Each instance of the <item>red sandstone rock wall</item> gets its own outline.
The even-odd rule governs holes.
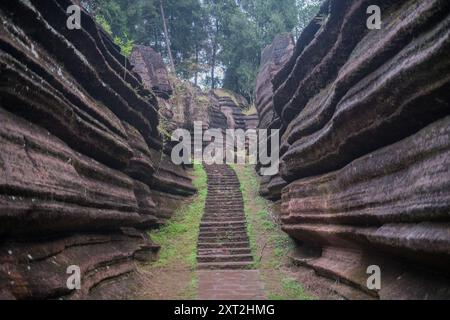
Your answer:
[[[450,2],[436,0],[416,1],[410,0],[394,1],[325,1],[321,11],[323,24],[311,23],[301,35],[291,58],[273,79],[273,108],[281,120],[282,139],[281,178],[289,183],[282,191],[281,217],[284,231],[302,243],[295,258],[297,262],[310,267],[320,274],[340,280],[376,298],[413,298],[422,299],[450,297],[450,148],[450,96]],[[382,8],[383,29],[371,31],[366,27],[367,7],[376,4]],[[366,269],[371,265],[379,265],[382,273],[382,290],[368,290]],[[314,254],[302,248],[313,247]]]
[[[171,149],[173,145],[170,140],[171,133],[176,129],[189,127],[191,121],[193,116],[193,110],[198,107],[194,104],[193,93],[181,81],[170,76],[165,65],[161,55],[148,46],[135,46],[132,51],[130,59],[133,69],[143,80],[144,86],[153,90],[157,96],[159,108],[159,120],[164,124],[163,129],[167,139],[163,154],[152,151],[150,156],[152,160],[160,164],[149,185],[154,190],[153,195],[156,205],[160,209],[158,213],[158,217],[162,223],[172,216],[174,210],[186,196],[190,195],[195,191],[192,185],[188,172],[181,167],[173,165],[170,159]]]
[[[246,129],[245,117],[243,113],[243,109],[247,107],[248,103],[245,98],[235,93],[228,90],[222,89],[217,89],[213,91],[213,96],[217,99],[217,103],[220,110],[222,114],[224,114],[227,120],[227,129]]]
[[[103,284],[132,274],[135,269],[135,260],[153,260],[159,248],[151,242],[144,230],[155,227],[169,217],[181,200],[195,192],[190,180],[182,168],[173,166],[162,151],[161,137],[158,131],[158,104],[155,95],[141,84],[141,80],[107,35],[98,28],[90,16],[82,12],[82,30],[67,30],[65,9],[72,3],[67,0],[29,1],[20,0],[0,3],[0,238],[0,298],[87,298]],[[82,291],[68,290],[66,268],[71,265],[80,266],[82,273]]]
[[[294,40],[290,33],[277,35],[272,43],[263,50],[261,57],[261,64],[257,79],[256,90],[256,108],[258,112],[259,121],[258,128],[263,129],[279,129],[281,125],[279,117],[275,111],[273,105],[273,90],[272,81],[277,72],[283,67],[292,56],[294,48]],[[260,181],[261,186],[260,191],[261,195],[269,199],[276,201],[281,199],[281,190],[286,184],[284,180],[278,175],[274,176],[261,176]],[[266,143],[270,147],[270,140]],[[259,172],[259,165],[257,169]]]
[[[161,55],[148,46],[137,45],[133,49],[130,56],[130,60],[134,67],[134,71],[140,75],[145,86],[153,91],[159,98],[168,99],[173,93],[172,85],[170,82],[168,72]]]

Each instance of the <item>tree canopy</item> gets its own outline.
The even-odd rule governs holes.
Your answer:
[[[232,90],[252,100],[262,49],[272,41],[276,34],[284,32],[294,32],[297,36],[318,10],[322,0],[84,0],[84,5],[95,16],[97,20],[113,37],[127,55],[134,43],[151,46],[169,61],[168,49],[166,38],[170,39],[170,46],[177,75],[182,78],[190,80],[201,86],[220,87]],[[161,6],[164,12],[167,28],[167,38],[165,37]]]

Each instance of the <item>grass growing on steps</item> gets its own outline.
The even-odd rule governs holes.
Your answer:
[[[259,195],[259,182],[255,172],[253,166],[231,165],[237,174],[241,185],[241,191],[243,195],[247,222],[247,230],[250,240],[253,255],[255,260],[254,267],[260,269],[266,288],[269,298],[273,300],[308,300],[313,298],[305,294],[301,285],[291,277],[285,266],[287,262],[286,258],[288,253],[294,246],[294,241],[286,234],[281,229],[276,217],[271,211],[271,207],[270,203]]]
[[[199,193],[193,198],[192,202],[186,204],[176,211],[172,219],[169,220],[166,225],[159,229],[151,232],[150,236],[153,241],[161,246],[161,249],[158,261],[148,266],[144,272],[155,274],[156,277],[162,276],[166,278],[164,284],[167,288],[171,297],[164,297],[162,298],[181,299],[192,299],[196,298],[197,281],[195,271],[196,267],[197,245],[201,219],[204,211],[207,194],[207,175],[202,165],[194,164],[193,183]],[[179,286],[184,287],[183,292],[179,292]],[[180,272],[184,275],[180,280]],[[184,285],[178,282],[186,282]]]
[[[159,259],[154,265],[161,267],[169,265],[182,259],[190,268],[195,269],[196,265],[197,244],[198,240],[200,222],[203,214],[207,195],[207,176],[202,166],[196,164],[194,167],[194,179],[193,183],[199,192],[193,202],[180,208],[168,222],[165,226],[158,230],[151,232],[150,236],[154,242],[158,243],[162,247],[160,253]]]

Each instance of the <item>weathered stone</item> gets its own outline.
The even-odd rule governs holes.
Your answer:
[[[155,203],[153,198],[151,189],[145,184],[135,180],[134,183],[134,192],[136,199],[138,207],[138,211],[140,215],[140,220],[135,226],[136,228],[145,229],[150,229],[154,227],[158,224],[158,208]]]
[[[82,10],[82,30],[68,30],[66,8],[73,3],[68,0],[30,1],[21,0],[9,3],[0,3],[0,157],[0,235],[3,241],[0,247],[0,299],[28,299],[57,298],[80,299],[103,296],[102,289],[112,285],[117,296],[129,286],[124,279],[132,279],[136,261],[155,260],[159,247],[151,242],[145,230],[154,228],[164,221],[161,216],[168,218],[184,199],[195,192],[188,175],[182,167],[175,166],[167,157],[158,128],[158,101],[154,94],[142,84],[139,76],[132,71],[132,66],[109,37],[86,12]],[[67,267],[74,265],[81,267],[82,290],[67,289]]]
[[[354,233],[354,241],[361,241],[380,246],[390,246],[392,250],[398,250],[398,256],[410,252],[420,251],[424,254],[440,254],[436,259],[437,266],[442,265],[445,259],[450,259],[450,229],[448,225],[439,221],[449,221],[450,191],[449,187],[450,175],[450,118],[448,117],[429,126],[413,136],[356,160],[341,170],[317,177],[299,180],[292,183],[283,190],[282,219],[285,229],[299,238],[306,237],[308,232],[295,233],[295,229],[304,225],[306,229],[322,228],[320,232],[328,232],[337,234],[331,239],[334,245],[338,244],[341,238],[344,244],[347,232],[350,239]],[[329,242],[328,238],[321,238],[317,241]],[[423,231],[415,227],[422,225]],[[437,230],[442,230],[440,238]]]
[[[419,34],[420,27],[427,22],[423,17],[433,18],[442,14],[441,10],[447,10],[448,6],[441,6],[439,1],[425,1],[417,8],[411,5],[398,8],[400,12],[395,11],[387,21],[388,31],[383,32],[383,36],[402,31],[403,24],[407,24],[404,28],[412,28],[418,32],[405,38],[398,39],[399,47],[387,57],[378,55],[384,49],[374,50],[374,42],[378,45],[388,45],[378,40],[381,35],[370,32],[355,49],[349,61],[341,68],[334,81],[315,97],[311,97],[308,104],[290,124],[282,139],[284,155],[281,164],[282,177],[288,181],[337,169],[358,157],[385,145],[399,140],[413,133],[448,113],[448,89],[449,81],[447,69],[450,65],[449,26],[450,18],[448,17]],[[376,59],[383,58],[384,63],[376,69],[369,68],[367,64]],[[410,20],[400,19],[405,14],[409,14]],[[349,83],[351,77],[360,81]],[[423,108],[425,100],[428,108]],[[422,13],[420,9],[429,13]]]
[[[281,124],[278,116],[275,112],[273,105],[273,90],[272,81],[275,75],[284,65],[288,61],[292,55],[294,47],[294,41],[290,32],[276,36],[272,43],[263,50],[261,58],[261,64],[257,79],[256,90],[256,108],[258,111],[259,121],[258,128],[263,129],[279,129]],[[270,199],[275,201],[281,199],[281,190],[287,183],[278,175],[272,177],[262,180],[262,187],[261,194]],[[270,147],[272,137],[270,134],[268,140],[262,143]],[[258,172],[261,168],[259,164],[256,168]]]
[[[277,35],[271,45],[267,46],[262,52],[261,57],[261,62],[257,80],[255,93],[256,95],[256,106],[260,120],[259,124],[259,128],[270,128],[270,126],[275,120],[276,115],[273,108],[273,90],[272,81],[275,75],[284,65],[288,61],[292,55],[294,47],[294,41],[292,35],[288,33]]]
[[[1,6],[4,18],[8,17],[12,25],[13,33],[20,28],[19,34],[33,35],[33,46],[25,46],[23,50],[31,50],[25,48],[34,48],[40,45],[45,51],[45,56],[52,57],[61,68],[56,69],[64,69],[76,79],[93,98],[102,102],[120,118],[124,118],[138,129],[150,145],[156,145],[154,139],[157,134],[157,124],[158,126],[156,99],[154,95],[147,91],[148,96],[144,97],[137,93],[123,78],[123,74],[116,73],[106,62],[96,43],[85,29],[74,31],[67,29],[65,9],[48,10],[48,14],[53,13],[56,17],[46,15],[47,19],[41,14],[39,10],[47,12],[40,7],[53,6],[60,6],[54,1],[50,1],[43,5],[41,1],[17,1],[12,4]],[[87,41],[92,44],[87,46]]]
[[[273,101],[275,113],[281,118],[281,177],[263,178],[262,195],[272,199],[282,188],[281,217],[283,230],[301,242],[301,248],[315,248],[313,255],[309,249],[293,260],[310,267],[318,273],[348,284],[374,298],[442,299],[450,297],[448,276],[450,268],[450,165],[450,120],[449,116],[450,60],[450,3],[438,0],[366,1],[330,1],[323,5],[318,16],[302,33],[291,58],[273,79],[274,92]],[[382,30],[370,30],[366,27],[367,7],[374,4],[380,5],[383,15]],[[382,290],[370,290],[367,286],[367,268],[370,264],[381,267]],[[290,184],[283,188],[283,180]]]
[[[183,168],[184,167],[175,165],[171,160],[169,155],[153,152],[152,155],[153,162],[155,163],[155,172],[153,178],[152,189],[165,192],[176,195],[181,195],[188,196],[193,194],[197,191],[192,185],[191,179]]]
[[[213,92],[216,97],[217,97],[220,110],[225,116],[227,120],[227,129],[246,129],[245,117],[242,111],[248,104],[244,97],[227,90],[222,89],[218,89]]]
[[[0,293],[0,298],[31,299],[53,299],[57,298],[74,299],[88,297],[91,290],[104,281],[111,281],[135,270],[134,255],[146,252],[149,261],[154,258],[158,250],[158,246],[151,244],[143,234],[135,233],[134,237],[125,232],[116,232],[108,235],[94,234],[75,234],[70,236],[37,238],[32,242],[22,241],[18,242],[14,241],[3,242],[0,246]],[[74,265],[80,266],[82,275],[81,290],[68,290],[67,285],[67,267]]]
[[[150,186],[153,182],[153,175],[155,170],[150,149],[141,134],[132,126],[124,122],[123,124],[126,132],[130,146],[133,151],[133,157],[131,158],[125,171],[128,175],[140,181],[145,183]]]
[[[259,118],[257,114],[256,113],[254,114],[244,115],[244,118],[246,129],[256,129],[258,128]]]
[[[135,72],[139,74],[143,81],[146,87],[154,91],[160,98],[167,99],[172,95],[173,91],[169,78],[168,72],[161,55],[151,48],[147,46],[138,45],[133,48],[130,58],[132,64],[133,64]]]
[[[0,128],[1,170],[0,188],[1,192],[0,214],[2,221],[0,225],[0,235],[58,232],[72,230],[84,230],[114,227],[115,225],[130,226],[139,221],[139,216],[133,190],[133,181],[121,172],[109,168],[72,150],[60,140],[47,131],[5,111],[0,108],[0,117],[2,125]],[[91,221],[95,214],[95,224]]]

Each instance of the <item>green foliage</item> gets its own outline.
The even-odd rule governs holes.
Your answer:
[[[131,53],[134,46],[134,41],[128,38],[128,36],[126,36],[123,38],[116,36],[115,38],[114,36],[114,41],[121,49],[121,53],[127,57],[129,57]]]
[[[87,6],[93,14],[106,22],[109,26],[110,33],[121,48],[124,54],[129,53],[133,43],[151,46],[157,51],[167,56],[163,27],[163,22],[160,10],[160,0],[91,0]],[[197,68],[195,59],[196,51],[200,51],[204,47],[202,43],[206,37],[205,27],[206,15],[200,0],[164,0],[164,6],[173,55],[179,76],[190,79]]]
[[[121,49],[121,53],[128,57],[129,57],[134,46],[134,41],[128,37],[127,33],[123,33],[122,37],[116,36],[113,34],[111,26],[108,22],[103,16],[99,15],[98,14],[95,18],[97,23],[111,36],[113,36],[114,43],[118,45]]]
[[[112,36],[112,32],[110,24],[109,24],[103,16],[99,15],[98,14],[95,18],[97,23],[102,27],[104,31],[105,31],[110,35]]]
[[[317,12],[322,0],[163,0],[170,41],[177,75],[186,80],[195,80],[210,86],[215,83],[215,89],[221,84],[224,88],[232,90],[253,101],[255,83],[260,61],[260,55],[263,48],[269,44],[278,33],[294,31],[297,37]],[[109,32],[124,54],[128,55],[134,43],[151,46],[167,58],[167,52],[160,9],[160,0],[84,0],[85,6],[95,15],[102,26]]]

